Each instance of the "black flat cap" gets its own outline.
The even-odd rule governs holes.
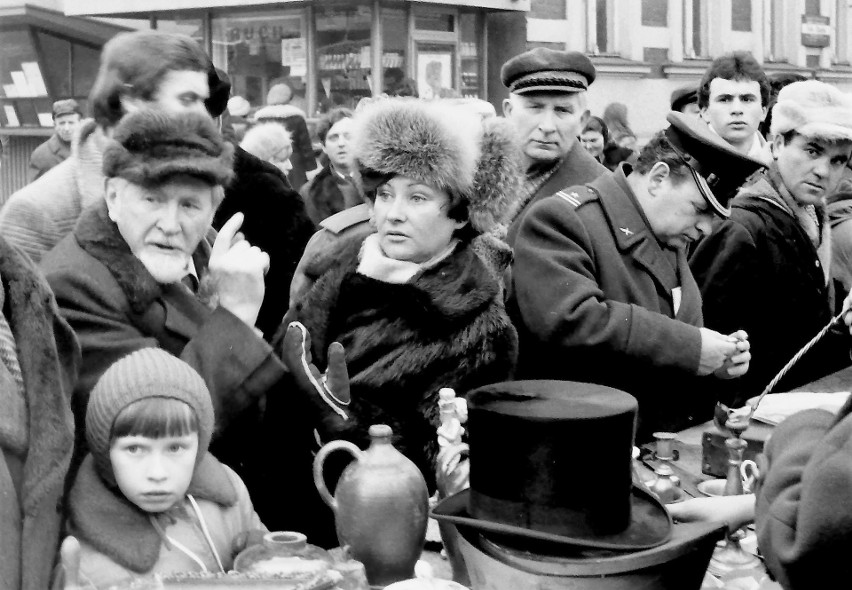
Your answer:
[[[536,48],[511,58],[501,68],[501,80],[510,92],[518,94],[543,91],[550,92],[578,92],[587,90],[596,77],[596,71],[590,59],[584,53],[561,51],[544,48]]]
[[[705,122],[696,117],[673,111],[666,116],[670,125],[665,131],[666,137],[689,168],[702,194],[717,214],[726,218],[730,215],[729,202],[749,177],[765,165],[734,150],[727,142],[711,131]]]
[[[59,100],[53,103],[52,108],[52,115],[54,119],[59,116],[77,113],[82,117],[83,113],[77,101],[73,99],[62,99],[64,100]]]
[[[684,86],[673,91],[670,100],[671,111],[681,111],[684,106],[691,103],[698,103],[698,89],[694,86]]]

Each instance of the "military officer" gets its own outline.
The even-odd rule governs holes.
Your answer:
[[[586,91],[595,78],[597,72],[588,57],[581,53],[537,48],[511,58],[502,66],[501,77],[510,94],[503,104],[503,115],[514,127],[521,145],[522,155],[521,169],[525,172],[521,188],[523,195],[516,215],[511,219],[507,239],[510,245],[514,242],[521,221],[533,204],[563,188],[592,181],[608,170],[581,146],[578,138],[588,118]]]
[[[669,127],[657,133],[641,152],[635,165],[626,164],[586,185],[567,188],[533,205],[521,224],[516,241],[509,308],[521,336],[518,378],[575,380],[614,386],[635,395],[641,404],[638,438],[647,440],[655,430],[679,430],[713,415],[712,390],[699,377],[735,378],[747,372],[750,359],[748,336],[743,330],[725,335],[703,327],[700,292],[686,262],[686,246],[711,231],[711,220],[730,215],[727,204],[737,188],[762,164],[738,153],[695,118],[674,111],[668,115]]]

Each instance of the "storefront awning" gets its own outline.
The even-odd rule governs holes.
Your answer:
[[[201,10],[227,8],[268,7],[273,5],[280,7],[288,4],[304,5],[304,0],[138,0],[134,2],[118,2],[114,0],[65,0],[64,6],[66,14],[70,16],[104,16],[146,18],[153,13],[165,13],[188,10]],[[529,12],[531,0],[402,0],[402,3],[421,4],[436,4],[488,9],[498,11]]]

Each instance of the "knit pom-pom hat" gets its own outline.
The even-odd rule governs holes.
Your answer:
[[[212,184],[226,186],[233,177],[233,146],[224,141],[210,117],[199,113],[186,113],[174,115],[153,109],[143,109],[125,116],[114,130],[111,140],[104,151],[103,171],[106,178],[121,177],[140,185],[159,184],[175,174],[185,174],[199,178]]]
[[[147,398],[158,398],[179,400],[189,405],[197,417],[199,427],[196,466],[200,463],[207,451],[214,427],[214,412],[208,388],[199,374],[185,362],[159,348],[146,348],[131,353],[111,365],[98,381],[92,391],[87,405],[86,422],[86,437],[98,474],[111,485],[115,483],[109,455],[111,430],[117,416],[130,404]]]
[[[806,80],[786,85],[779,93],[772,111],[772,121],[770,130],[773,135],[780,135],[790,131],[794,131],[806,137],[828,141],[852,140],[852,98],[831,85],[815,80]]]
[[[441,101],[422,101],[417,99],[400,98],[375,101],[358,111],[354,119],[352,149],[356,168],[355,181],[364,193],[370,193],[393,176],[406,176],[446,191],[452,200],[461,199],[467,206],[471,227],[478,233],[489,232],[502,221],[517,199],[518,168],[519,156],[511,127],[505,121],[494,118],[484,119],[472,110],[460,105]]]

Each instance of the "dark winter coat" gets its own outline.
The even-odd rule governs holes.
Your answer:
[[[159,347],[184,360],[200,373],[210,391],[218,426],[209,451],[235,470],[252,490],[258,485],[258,474],[266,468],[258,453],[258,427],[267,390],[283,376],[283,366],[268,344],[249,327],[230,312],[220,307],[213,310],[181,284],[162,285],[157,283],[144,266],[132,253],[108,214],[105,201],[83,212],[72,234],[65,237],[42,261],[42,267],[53,290],[62,313],[76,333],[81,345],[83,357],[79,381],[74,393],[74,409],[77,420],[77,464],[86,450],[84,431],[86,406],[91,390],[104,371],[114,362],[133,351],[147,347]],[[192,257],[203,284],[211,247],[203,240]]]
[[[218,229],[238,211],[246,215],[241,230],[250,244],[264,250],[270,256],[270,267],[265,277],[265,294],[256,325],[268,340],[273,336],[288,308],[290,285],[297,265],[308,241],[314,233],[314,226],[307,216],[301,197],[292,189],[281,170],[238,147],[235,150],[234,168],[235,178],[225,191],[225,198],[216,213],[213,225]]]
[[[510,245],[514,245],[522,221],[534,204],[543,199],[553,195],[559,190],[576,185],[580,185],[591,182],[608,170],[584,149],[579,141],[575,141],[572,147],[558,165],[557,169],[515,216],[509,228],[506,240]]]
[[[647,440],[655,430],[676,431],[712,417],[713,401],[700,394],[698,386],[705,379],[696,377],[700,356],[701,296],[689,270],[684,251],[663,248],[653,234],[625,178],[623,169],[605,174],[587,186],[569,188],[535,204],[522,223],[515,246],[511,296],[507,306],[520,334],[518,378],[572,380],[608,385],[632,394],[639,400],[639,440]],[[680,305],[676,313],[674,307],[675,289],[680,288]]]
[[[71,155],[71,145],[61,140],[57,134],[54,134],[46,141],[35,148],[31,155],[28,171],[28,182],[32,182],[41,176],[50,169],[61,163]]]
[[[719,390],[725,400],[740,402],[759,394],[794,354],[826,325],[832,316],[829,292],[822,266],[813,243],[783,201],[767,175],[742,191],[733,201],[731,218],[717,225],[712,234],[701,241],[690,259],[690,265],[702,292],[705,323],[710,328],[726,334],[742,328],[748,333],[752,356],[748,372],[741,378],[718,383]],[[844,327],[829,334],[796,365],[776,387],[775,391],[785,391],[815,380],[850,364],[848,338]]]
[[[66,474],[70,463],[74,439],[74,425],[71,409],[71,395],[80,361],[80,350],[73,332],[62,317],[47,283],[26,255],[0,238],[0,275],[5,293],[5,314],[14,335],[24,383],[28,421],[29,446],[22,464],[15,468],[8,465],[7,460],[21,460],[6,456],[0,446],[0,468],[22,476],[17,498],[10,496],[15,490],[4,490],[0,502],[5,510],[0,510],[0,590],[43,590],[49,586],[52,565],[57,554],[62,520],[60,509]],[[4,516],[17,506],[14,522],[7,522]]]
[[[795,414],[777,426],[766,445],[764,461],[759,461],[761,476],[756,492],[755,522],[759,548],[768,569],[785,590],[802,590],[843,587],[852,574],[852,562],[849,557],[852,550],[852,506],[849,501],[852,490],[852,420],[848,399],[845,407],[835,416],[823,410],[808,410]]]
[[[344,180],[330,168],[330,164],[326,163],[319,173],[300,189],[300,194],[304,200],[307,213],[314,224],[318,226],[325,219],[345,209],[350,208],[363,202],[353,182]]]
[[[509,379],[514,368],[517,352],[517,335],[502,305],[500,284],[469,243],[461,243],[450,256],[405,284],[390,284],[356,273],[362,236],[342,241],[318,263],[328,268],[288,317],[302,322],[311,334],[314,359],[319,366],[325,366],[326,349],[331,342],[338,341],[344,346],[351,385],[351,413],[359,426],[353,441],[365,448],[368,441],[367,430],[371,424],[384,423],[393,427],[395,445],[419,466],[428,482],[434,482],[434,459],[437,454],[436,429],[440,424],[437,402],[439,388],[451,387],[461,396],[475,387]]]

